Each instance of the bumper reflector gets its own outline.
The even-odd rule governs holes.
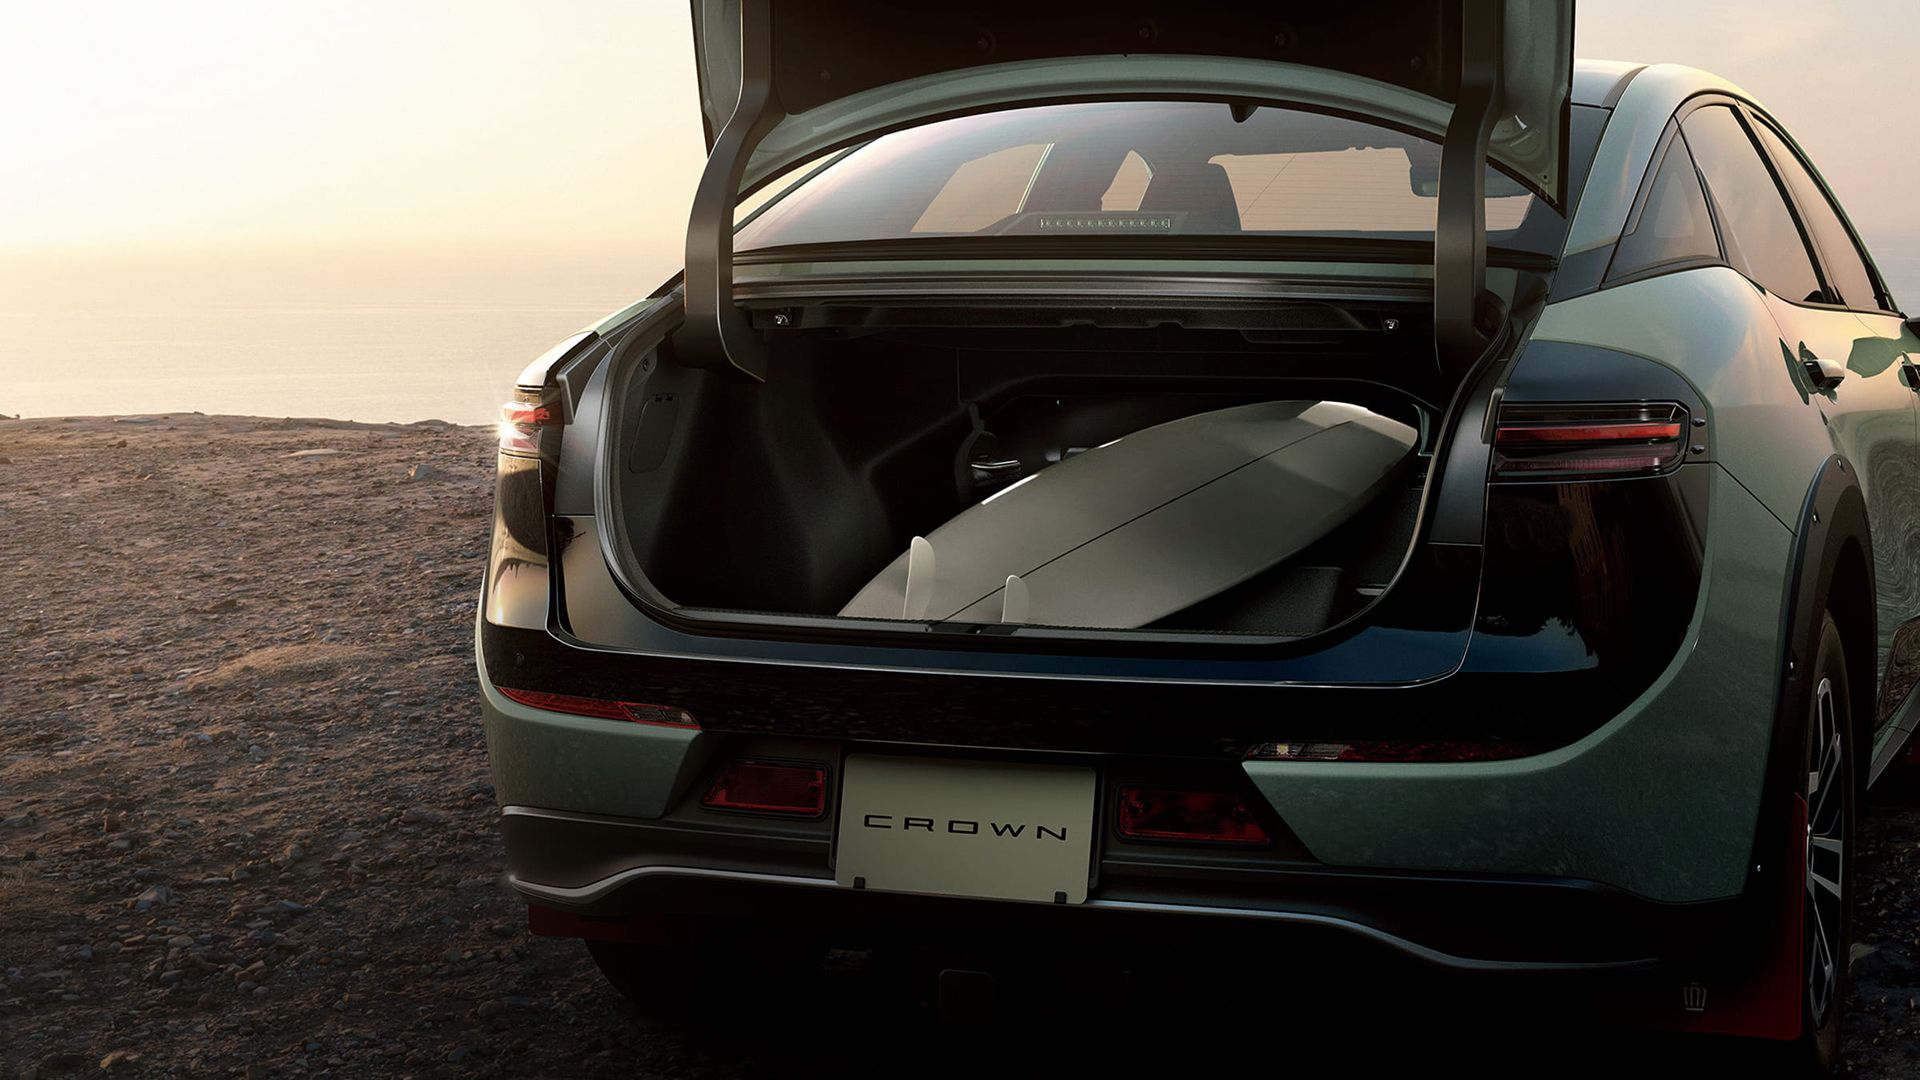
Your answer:
[[[734,761],[725,765],[702,799],[702,806],[711,809],[783,814],[816,817],[825,811],[827,770],[820,766],[747,761]]]
[[[528,707],[576,715],[627,721],[652,725],[698,730],[701,726],[687,711],[674,707],[618,701],[504,687],[496,687],[502,696]]]
[[[1242,798],[1225,792],[1206,792],[1124,785],[1119,788],[1117,830],[1123,838],[1255,845],[1269,842],[1266,832],[1253,818]]]

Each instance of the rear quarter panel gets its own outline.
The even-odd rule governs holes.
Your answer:
[[[1837,446],[1818,409],[1801,395],[1793,360],[1759,291],[1731,268],[1702,268],[1614,287],[1550,304],[1517,363],[1531,383],[1580,382],[1577,371],[1556,372],[1555,366],[1581,363],[1582,351],[1536,348],[1541,342],[1566,342],[1630,354],[1666,367],[1690,384],[1705,404],[1711,452],[1685,467],[1712,470],[1701,597],[1683,643],[1663,675],[1615,719],[1576,744],[1521,761],[1419,765],[1248,763],[1248,773],[1316,857],[1333,864],[1563,874],[1606,882],[1655,900],[1681,902],[1732,896],[1742,892],[1761,805],[1776,702],[1783,618],[1794,555],[1795,531],[1813,479]]]
[[[1248,762],[1248,775],[1317,859],[1336,865],[1557,875],[1603,882],[1655,900],[1681,903],[1740,895],[1759,814],[1775,697],[1774,669],[1793,534],[1720,467],[1697,464],[1711,471],[1704,587],[1682,645],[1661,677],[1613,720],[1576,743],[1534,757],[1502,762],[1415,764]]]

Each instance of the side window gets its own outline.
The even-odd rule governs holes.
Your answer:
[[[1840,295],[1834,299],[1854,309],[1871,310],[1881,307],[1878,290],[1854,239],[1829,197],[1799,157],[1781,136],[1764,123],[1755,127],[1792,192],[1824,258],[1832,286]]]
[[[909,231],[913,233],[972,233],[1019,212],[1051,145],[1035,143],[1005,148],[963,163],[950,177]]]
[[[1667,264],[1706,260],[1718,262],[1722,255],[1697,169],[1682,136],[1674,135],[1642,205],[1620,241],[1607,277],[1622,277]]]
[[[1251,231],[1343,233],[1392,232],[1432,232],[1437,218],[1437,181],[1430,191],[1411,182],[1410,168],[1429,160],[1437,162],[1437,147],[1431,155],[1397,148],[1361,148],[1340,150],[1309,150],[1268,153],[1231,152],[1214,155],[1209,161],[1225,170],[1244,229]],[[1534,201],[1503,174],[1489,167],[1486,172],[1485,226],[1493,235],[1517,230]]]
[[[1151,169],[1137,152],[1128,150],[1110,185],[1101,198],[1100,207],[1102,211],[1137,211],[1153,174]]]
[[[1738,116],[1727,106],[1714,106],[1699,109],[1684,120],[1681,127],[1706,183],[1718,215],[1729,260],[1758,284],[1776,295],[1792,301],[1824,302],[1826,298],[1806,244],[1773,176]]]

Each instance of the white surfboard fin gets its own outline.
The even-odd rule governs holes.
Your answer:
[[[915,536],[910,543],[906,585],[904,591],[903,618],[907,620],[923,620],[931,604],[935,571],[935,554],[931,544],[925,537]]]
[[[1027,585],[1018,574],[1007,576],[1004,587],[1001,624],[1024,624],[1027,620],[1029,608],[1029,591]]]

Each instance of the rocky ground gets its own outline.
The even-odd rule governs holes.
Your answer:
[[[470,627],[489,518],[491,433],[478,428],[180,416],[0,422],[0,863],[0,1078],[102,1070],[147,1075],[632,1075],[684,1077],[893,1074],[1126,1072],[1150,1059],[1089,1050],[1086,1031],[956,1032],[915,1020],[860,954],[835,954],[815,991],[777,1017],[715,1016],[693,1025],[648,1024],[602,987],[576,943],[528,937],[520,904],[502,887],[492,799],[471,685]],[[1866,819],[1849,1073],[1865,1077],[1920,1076],[1920,804],[1910,786]],[[1158,1043],[1185,1065],[1246,1049],[1315,1039],[1269,1016],[1258,1030],[1181,1029]],[[1128,1044],[1156,1024],[1122,1009],[1101,1038]]]

